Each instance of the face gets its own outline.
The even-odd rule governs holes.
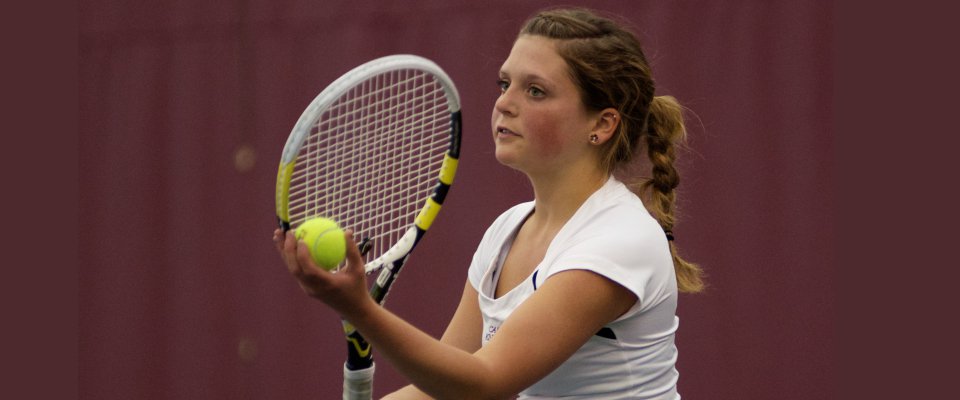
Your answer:
[[[576,165],[572,162],[588,153],[588,140],[594,119],[582,103],[580,94],[570,74],[567,64],[557,52],[555,40],[537,36],[521,35],[515,43],[508,57],[501,67],[498,81],[501,93],[494,106],[491,122],[496,148],[496,158],[503,164],[527,173],[535,173],[539,171],[556,171],[563,166]]]

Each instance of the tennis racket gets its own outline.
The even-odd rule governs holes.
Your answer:
[[[411,55],[393,55],[370,61],[351,70],[326,87],[307,107],[294,126],[284,147],[278,173],[276,191],[276,210],[280,226],[285,231],[295,228],[308,219],[321,216],[335,220],[343,227],[352,229],[358,237],[367,273],[380,271],[370,290],[371,296],[381,305],[408,257],[434,221],[453,182],[458,163],[461,132],[460,96],[448,75],[431,60]],[[371,399],[374,365],[370,345],[348,321],[342,320],[349,355],[344,365],[343,399]]]

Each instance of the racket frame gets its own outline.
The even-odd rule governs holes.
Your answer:
[[[344,94],[368,78],[391,71],[404,69],[421,71],[434,76],[443,90],[450,116],[450,143],[438,172],[437,182],[432,194],[425,200],[422,208],[411,225],[397,242],[381,255],[365,264],[365,272],[369,273],[379,270],[380,274],[369,289],[371,297],[379,304],[383,305],[386,296],[408,257],[433,223],[452,185],[458,167],[462,124],[459,93],[450,78],[436,63],[419,56],[403,54],[383,57],[370,61],[351,70],[330,84],[307,106],[294,126],[285,144],[277,176],[276,209],[279,227],[285,232],[292,228],[290,218],[288,199],[290,192],[290,183],[301,147],[310,135],[314,125],[326,109]],[[347,340],[348,356],[344,366],[344,385],[343,398],[353,400],[372,398],[372,385],[374,366],[371,346],[348,320],[341,319],[342,327]],[[369,245],[369,241],[364,241],[360,246],[364,255]]]

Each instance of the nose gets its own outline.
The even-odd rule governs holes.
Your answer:
[[[509,87],[507,90],[501,92],[494,104],[494,111],[503,114],[511,115],[515,115],[516,111],[516,107],[515,102],[513,99],[512,91]]]

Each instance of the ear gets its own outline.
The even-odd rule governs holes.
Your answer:
[[[608,140],[615,134],[620,123],[620,112],[613,108],[606,108],[598,113],[594,127],[589,134],[591,136],[596,135],[598,139],[596,143],[592,144],[600,145],[604,143]]]

